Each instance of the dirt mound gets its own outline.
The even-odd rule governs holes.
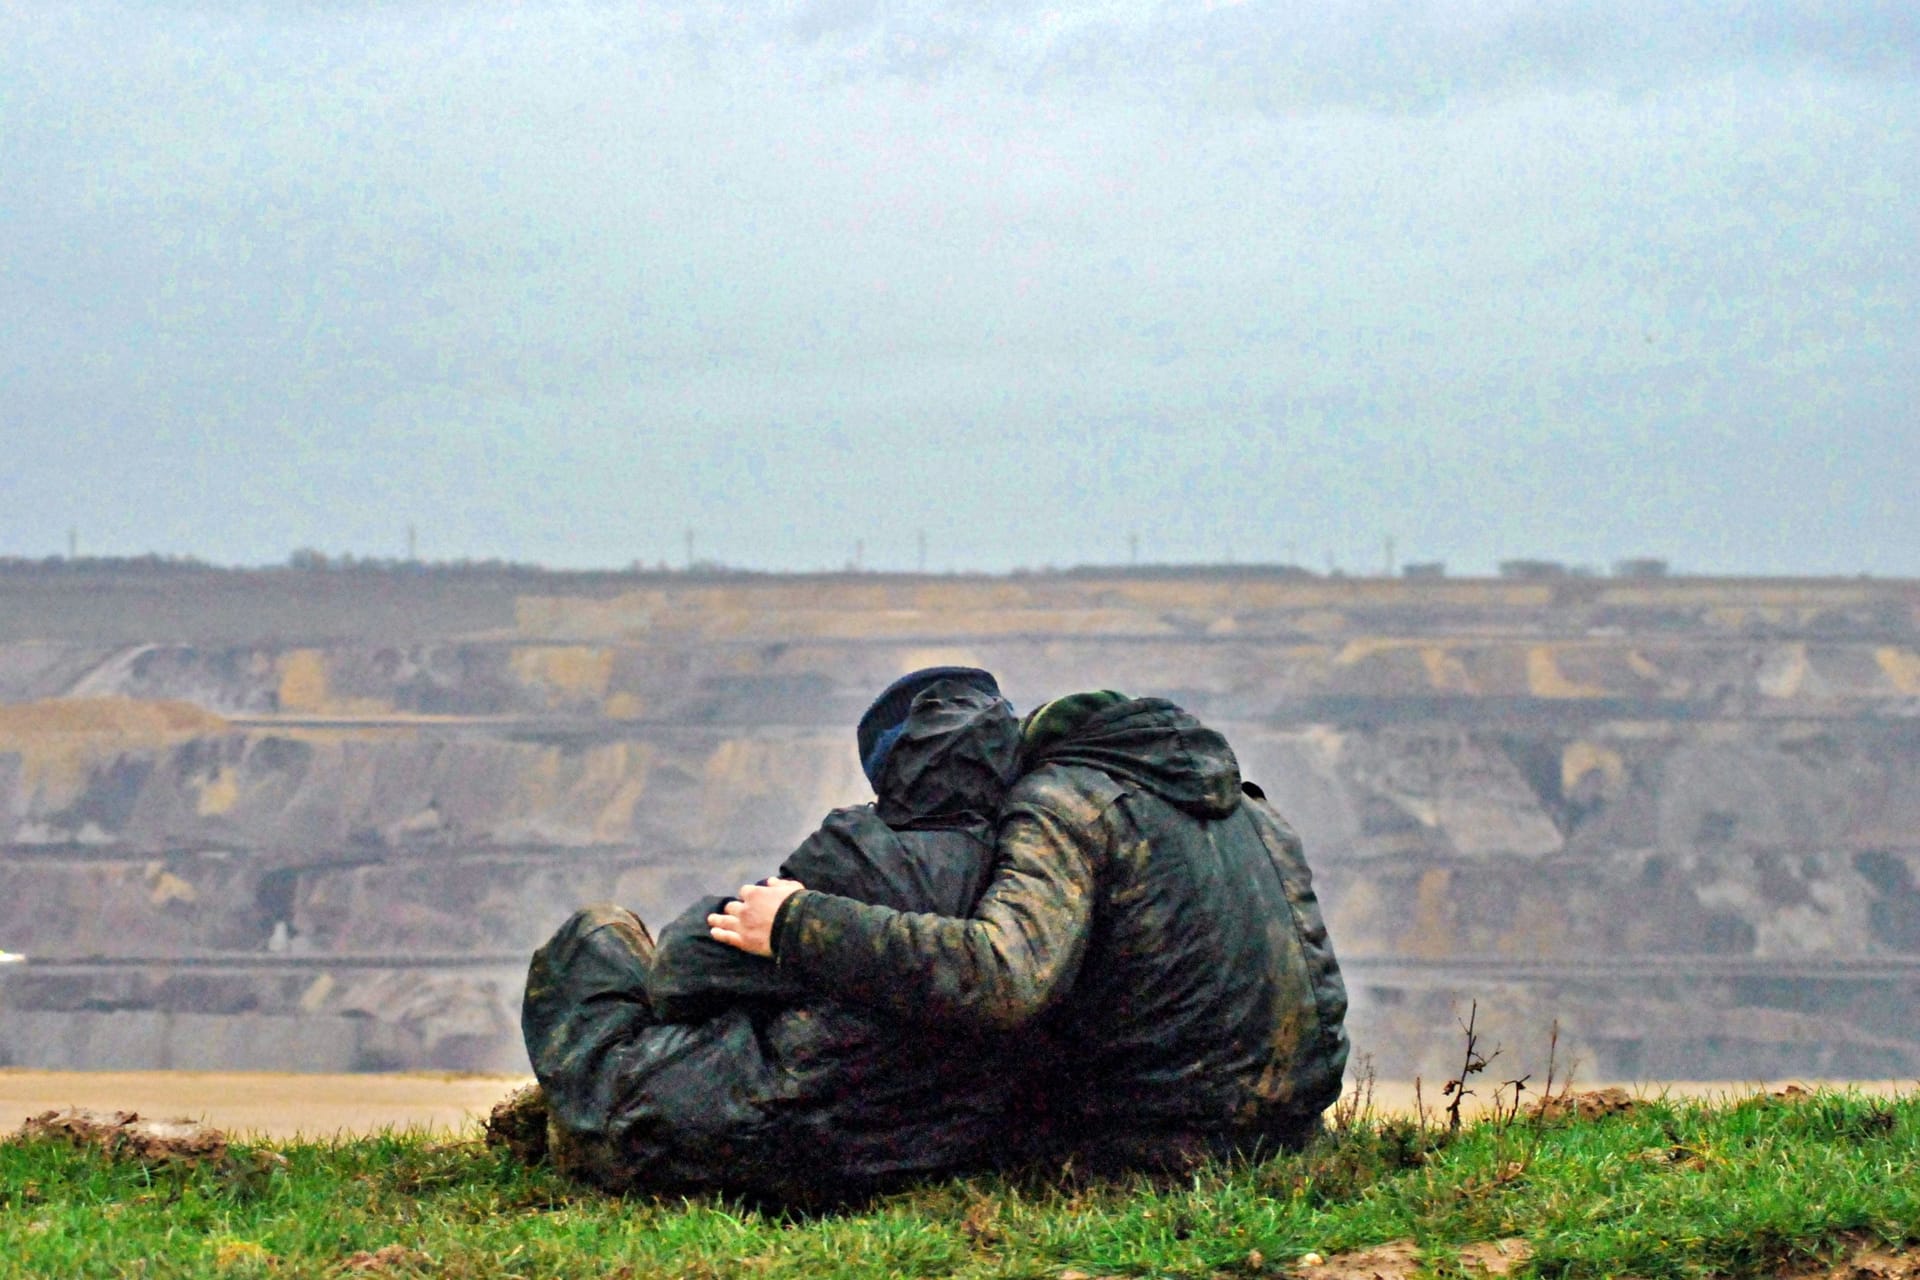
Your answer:
[[[543,1164],[548,1154],[548,1109],[541,1086],[534,1084],[515,1091],[492,1108],[485,1126],[485,1143],[491,1147],[504,1146],[517,1159],[526,1164]]]
[[[228,1140],[226,1133],[191,1120],[148,1120],[131,1111],[100,1111],[72,1109],[64,1111],[50,1111],[28,1118],[16,1135],[19,1140],[60,1140],[79,1146],[96,1146],[111,1154],[153,1163],[174,1160],[220,1160],[227,1154]]]
[[[1544,1097],[1528,1109],[1530,1115],[1546,1120],[1555,1120],[1569,1117],[1590,1120],[1612,1115],[1628,1114],[1639,1106],[1639,1102],[1623,1088],[1609,1087],[1601,1090]]]

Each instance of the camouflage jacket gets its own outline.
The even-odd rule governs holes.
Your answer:
[[[1007,798],[998,827],[996,876],[969,919],[905,913],[811,891],[789,898],[776,924],[777,961],[821,989],[920,1024],[976,1032],[1023,1032],[1068,1145],[1094,1134],[1122,1153],[1135,1135],[1149,1152],[1161,1135],[1291,1138],[1337,1097],[1346,1059],[1345,995],[1297,836],[1240,773],[1227,741],[1164,699],[1136,699],[1096,712],[1065,737],[1043,748]]]
[[[861,1194],[913,1177],[993,1164],[1005,1145],[1005,1113],[1013,1080],[993,1037],[909,1026],[884,1013],[822,998],[771,962],[712,942],[704,917],[721,899],[695,903],[649,943],[628,914],[603,908],[581,914],[535,957],[523,1017],[529,1049],[558,1130],[556,1148],[568,1168],[610,1188],[667,1191],[719,1189],[794,1203]],[[837,810],[781,865],[780,874],[894,909],[960,915],[971,909],[992,875],[992,818],[1014,774],[1019,728],[1005,704],[959,686],[936,685],[918,698],[883,775],[877,804]]]

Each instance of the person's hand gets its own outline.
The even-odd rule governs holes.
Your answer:
[[[753,954],[770,957],[772,953],[772,926],[781,905],[792,894],[805,888],[800,881],[771,878],[763,882],[742,886],[738,897],[726,903],[721,912],[707,915],[710,935],[714,940]]]

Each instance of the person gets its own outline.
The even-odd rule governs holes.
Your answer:
[[[1345,993],[1297,835],[1240,772],[1227,740],[1169,701],[1098,690],[1057,699],[1032,712],[1023,726],[1022,773],[1001,810],[996,877],[967,918],[908,913],[784,879],[748,887],[707,921],[715,941],[771,957],[818,990],[931,1031],[1021,1036],[1047,1101],[1048,1149],[1092,1168],[1184,1169],[1203,1158],[1299,1147],[1318,1131],[1320,1113],[1338,1097],[1347,1054]]]
[[[705,921],[721,898],[695,905],[662,931],[657,946],[638,917],[616,906],[591,906],[571,918],[532,958],[522,1016],[524,1038],[547,1107],[550,1152],[560,1168],[608,1189],[685,1192],[717,1190],[789,1204],[817,1204],[857,1197],[921,1176],[993,1165],[1004,1145],[1009,1095],[1018,1083],[997,1036],[905,1026],[884,1012],[845,1005],[807,986],[792,971],[713,941]],[[857,732],[862,763],[876,791],[875,803],[837,810],[784,862],[779,872],[891,910],[964,916],[992,876],[992,823],[1017,765],[1019,723],[987,671],[947,667],[917,671],[890,685],[862,718]]]

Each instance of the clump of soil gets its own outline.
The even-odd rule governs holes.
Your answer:
[[[122,1156],[145,1162],[220,1160],[227,1155],[228,1139],[223,1131],[191,1120],[148,1120],[131,1111],[103,1111],[71,1109],[64,1111],[48,1111],[26,1119],[16,1137],[21,1140],[59,1140],[78,1146],[96,1146],[115,1156]]]
[[[1920,1256],[1909,1252],[1888,1252],[1880,1250],[1866,1250],[1835,1268],[1831,1274],[1832,1280],[1920,1280]]]
[[[1869,1236],[1853,1235],[1842,1240],[1843,1256],[1838,1263],[1809,1262],[1779,1271],[1780,1280],[1920,1280],[1920,1254],[1908,1248],[1889,1249],[1881,1242]]]
[[[1599,1090],[1569,1094],[1565,1093],[1544,1097],[1529,1108],[1529,1113],[1538,1118],[1550,1121],[1570,1117],[1586,1120],[1593,1120],[1607,1116],[1628,1114],[1638,1108],[1639,1102],[1621,1087],[1609,1087]]]
[[[518,1160],[529,1165],[544,1163],[549,1155],[548,1123],[549,1113],[544,1094],[538,1084],[519,1089],[493,1107],[485,1126],[485,1141],[490,1148],[503,1146]]]
[[[1304,1280],[1411,1280],[1421,1269],[1420,1248],[1411,1240],[1402,1240],[1323,1258],[1313,1253],[1298,1259],[1291,1270]],[[1779,1272],[1781,1280],[1920,1280],[1920,1255],[1906,1249],[1889,1250],[1863,1237],[1850,1237],[1843,1243],[1847,1253],[1837,1264],[1810,1263]],[[1524,1238],[1511,1238],[1462,1246],[1458,1252],[1458,1267],[1472,1277],[1503,1278],[1522,1268],[1533,1257],[1533,1249]]]
[[[1334,1255],[1323,1259],[1317,1254],[1306,1255],[1295,1264],[1299,1274],[1312,1280],[1409,1280],[1421,1270],[1420,1250],[1413,1240],[1400,1240],[1358,1251]],[[1532,1258],[1532,1247],[1523,1238],[1509,1239],[1465,1245],[1458,1252],[1459,1267],[1469,1275],[1504,1277]]]
[[[1421,1250],[1410,1240],[1395,1241],[1326,1258],[1310,1252],[1291,1268],[1304,1280],[1411,1280],[1421,1269]],[[1847,1241],[1847,1255],[1832,1267],[1817,1262],[1782,1273],[1782,1280],[1920,1280],[1920,1256],[1905,1249],[1890,1251],[1859,1238]],[[1459,1267],[1471,1276],[1508,1276],[1534,1256],[1532,1245],[1515,1238],[1464,1245],[1459,1250]]]
[[[347,1274],[430,1274],[435,1260],[423,1252],[397,1244],[390,1244],[373,1251],[359,1251],[344,1259],[339,1265],[340,1271]]]

